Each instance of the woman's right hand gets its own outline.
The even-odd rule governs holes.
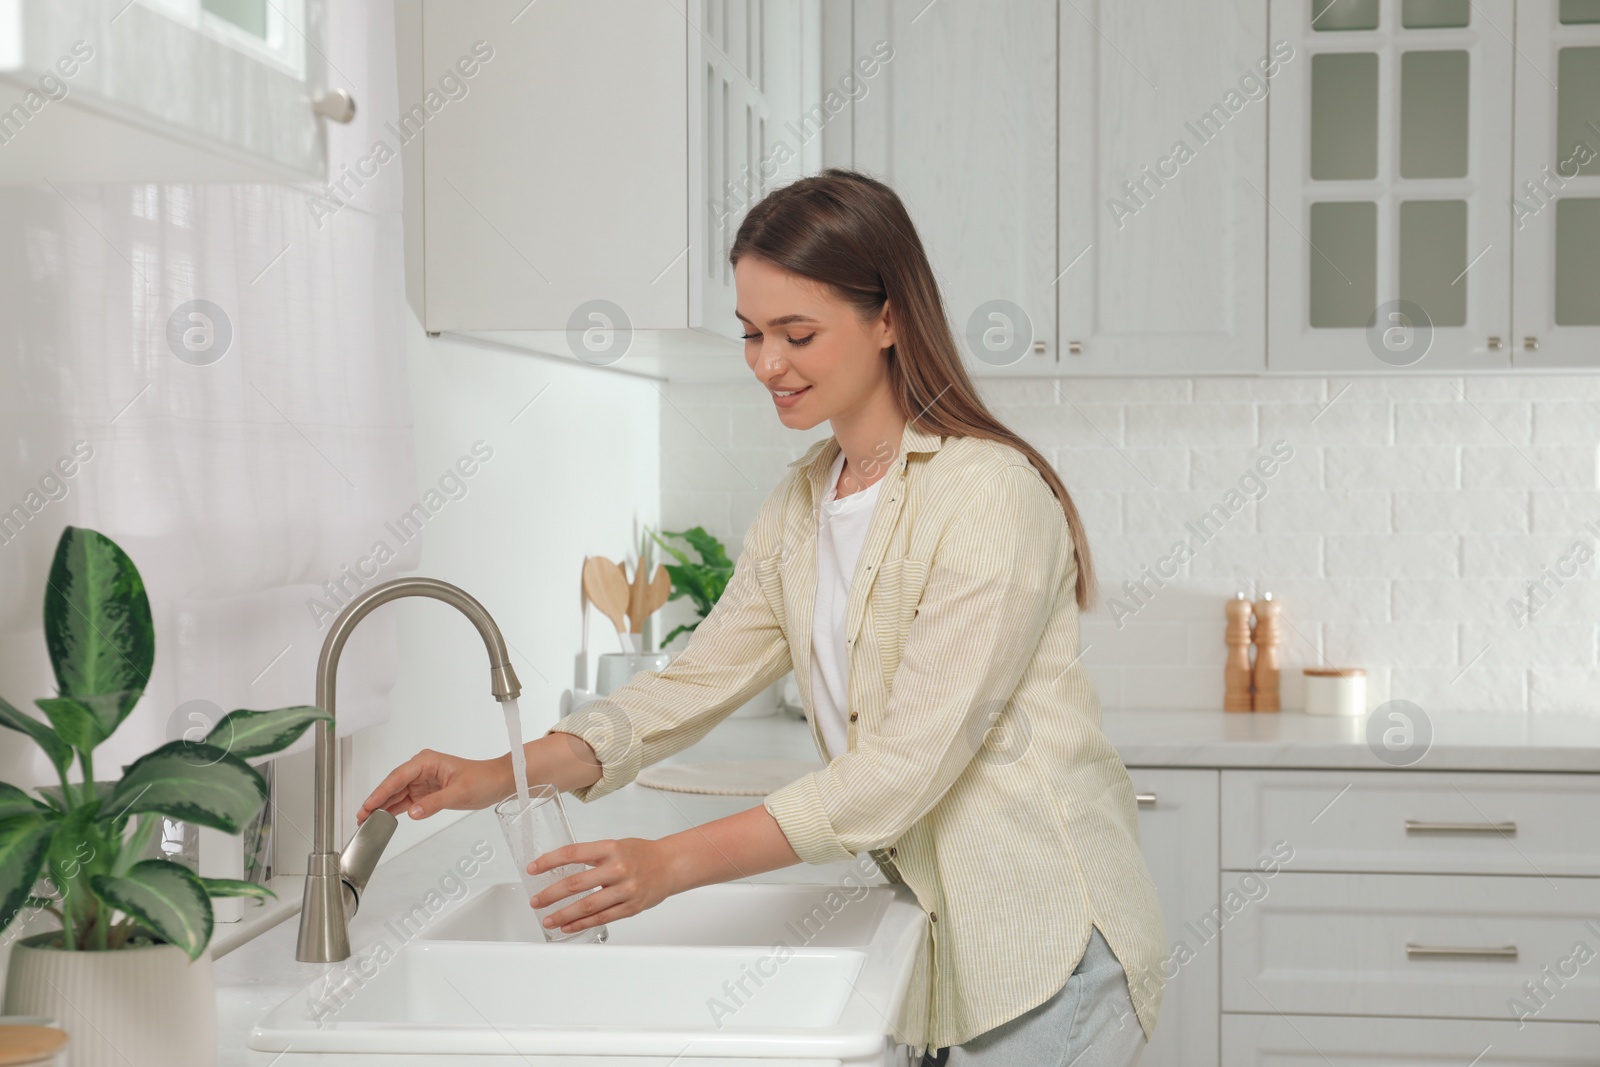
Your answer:
[[[390,773],[363,803],[357,814],[357,824],[363,823],[372,812],[381,809],[396,815],[405,812],[414,820],[428,817],[441,810],[477,810],[495,803],[515,791],[509,755],[487,760],[474,760],[428,750],[423,750]]]

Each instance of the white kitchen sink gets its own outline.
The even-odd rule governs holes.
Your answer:
[[[625,1055],[633,1065],[879,1065],[892,1062],[893,1042],[885,1036],[905,997],[928,919],[910,892],[901,887],[765,884],[714,885],[680,894],[637,916],[611,923],[606,944],[549,944],[541,942],[520,885],[498,884],[487,888],[391,951],[397,925],[384,923],[388,937],[357,948],[354,956],[267,1013],[250,1034],[252,1062],[262,1064],[365,1064],[395,1060],[410,1067],[435,1067],[470,1055],[475,1063],[580,1064]]]

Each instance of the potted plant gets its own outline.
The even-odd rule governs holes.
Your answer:
[[[130,713],[143,692],[154,661],[154,632],[148,599],[137,567],[113,541],[96,531],[68,526],[57,544],[44,598],[44,631],[59,694],[37,701],[45,722],[0,699],[0,726],[31,736],[54,766],[59,783],[30,792],[0,781],[0,931],[34,908],[53,915],[61,929],[18,939],[11,950],[4,1005],[7,1014],[52,1016],[71,1034],[75,1067],[181,1067],[215,1062],[215,998],[207,949],[213,926],[211,897],[270,897],[270,889],[247,881],[201,877],[176,861],[145,859],[165,817],[236,834],[250,822],[267,799],[266,783],[245,760],[280,751],[327,714],[312,707],[233,711],[202,739],[166,743],[125,767],[115,781],[96,781],[93,754]],[[76,761],[80,780],[68,778]]]
[[[664,646],[681,633],[693,632],[709,614],[730,580],[734,566],[721,542],[702,527],[697,526],[684,531],[661,531],[665,536],[682,540],[698,554],[699,562],[691,560],[685,551],[666,542],[652,530],[649,534],[662,548],[678,560],[677,564],[664,564],[673,585],[668,601],[687,597],[694,603],[699,617],[694,623],[676,626],[661,642]],[[778,710],[784,679],[780,679],[734,713],[731,717],[755,717],[773,714]]]

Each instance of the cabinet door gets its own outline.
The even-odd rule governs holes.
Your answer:
[[[1091,375],[1262,372],[1265,368],[1266,171],[1268,70],[1276,66],[1269,55],[1266,7],[1258,0],[1218,0],[1202,4],[1130,4],[1104,0],[1085,0],[1060,5],[1060,201],[1057,280],[1062,373]]]
[[[980,0],[856,0],[853,19],[855,60],[870,58],[881,41],[891,56],[872,79],[858,76],[853,114],[854,166],[889,183],[905,203],[931,261],[957,341],[973,375],[1036,375],[1055,372],[1057,254],[1055,224],[1056,168],[1057,0],[1009,0],[1004,5]]]
[[[591,302],[607,301],[620,307],[633,329],[682,329],[686,324],[687,161],[684,14],[669,3],[626,0],[498,0],[427,0],[423,9],[423,74],[431,88],[481,41],[494,51],[472,80],[470,95],[417,118],[424,137],[426,325],[429,330],[567,330],[576,317],[579,331],[611,320]]]
[[[0,182],[323,182],[328,180],[325,129],[312,104],[327,88],[325,0],[122,0],[114,5],[91,0],[9,0],[0,8]]]
[[[1512,203],[1516,252],[1513,359],[1516,366],[1600,366],[1600,6],[1563,0],[1557,2],[1526,2],[1517,4],[1517,38],[1515,186]]]
[[[1213,1067],[1217,1064],[1220,972],[1217,927],[1211,923],[1219,911],[1218,772],[1210,770],[1144,769],[1132,767],[1129,772],[1138,798],[1141,848],[1156,888],[1171,950],[1164,974],[1167,980],[1155,1033],[1140,1062],[1141,1067]]]
[[[1509,5],[1410,0],[1272,0],[1272,32],[1295,50],[1273,87],[1271,116],[1269,363],[1273,370],[1426,372],[1444,369],[1502,369],[1509,366],[1511,231],[1507,154],[1511,141],[1513,29]]]
[[[693,0],[688,34],[689,240],[689,324],[737,341],[744,328],[735,315],[736,292],[727,253],[749,208],[769,192],[807,172],[806,161],[815,156],[816,121],[807,122],[803,114],[806,74],[816,65],[820,41],[820,9],[816,0],[771,4],[758,0]]]
[[[1600,1044],[1600,1025],[1517,1021],[1505,1015],[1493,1020],[1395,1019],[1272,1014],[1228,1014],[1223,1022],[1224,1061],[1231,1067],[1438,1067],[1451,1063],[1463,1067],[1593,1067]]]

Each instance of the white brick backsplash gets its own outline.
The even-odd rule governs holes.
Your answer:
[[[1460,574],[1459,538],[1438,534],[1389,534],[1384,535],[1331,535],[1326,539],[1325,574],[1331,577],[1444,578]]]
[[[1369,706],[1400,696],[1435,712],[1451,709],[1600,713],[1600,538],[1583,526],[1600,520],[1600,375],[1452,377],[1448,376],[1136,378],[983,378],[976,384],[995,416],[1038,448],[1062,475],[1083,516],[1101,588],[1100,604],[1082,620],[1088,667],[1106,708],[1218,708],[1221,701],[1226,601],[1239,589],[1254,597],[1270,588],[1284,608],[1284,706],[1303,707],[1303,665],[1329,663],[1367,667]],[[750,522],[793,458],[832,432],[827,424],[796,433],[778,421],[767,391],[753,377],[748,383],[662,385],[662,523],[672,530],[700,523],[738,554]],[[1205,544],[1187,526],[1239,485],[1279,439],[1295,450],[1267,479],[1264,497],[1250,501]],[[1547,573],[1581,536],[1597,556],[1558,586]],[[1157,587],[1150,571],[1180,540],[1193,546],[1195,559]],[[1551,588],[1524,627],[1507,604],[1527,605],[1525,585],[1537,579]],[[1120,631],[1112,618],[1118,608],[1128,615]]]
[[[1325,655],[1330,663],[1345,666],[1365,666],[1369,664],[1414,667],[1445,666],[1459,664],[1457,626],[1447,623],[1330,623],[1323,627]]]
[[[1595,664],[1596,623],[1573,624],[1545,621],[1542,617],[1519,630],[1506,614],[1503,623],[1478,623],[1463,625],[1460,630],[1463,663],[1469,662],[1484,648],[1482,663],[1509,669],[1525,666],[1532,657],[1542,657],[1553,663],[1569,666],[1590,666]]]
[[[1509,487],[1600,489],[1600,447],[1592,442],[1578,445],[1471,446],[1461,449],[1461,476],[1463,489],[1477,489]]]
[[[1571,553],[1574,537],[1556,534],[1469,536],[1463,538],[1463,572],[1467,577],[1488,578],[1511,578],[1527,581],[1535,580],[1549,567],[1555,566]],[[1579,576],[1596,574],[1595,562],[1592,558],[1588,564],[1578,568]]]
[[[1524,402],[1473,402],[1457,401],[1452,403],[1401,403],[1395,405],[1396,444],[1402,447],[1417,445],[1526,444],[1531,438],[1532,405]]]
[[[1190,452],[1183,448],[1066,447],[1056,450],[1054,468],[1070,490],[1127,492],[1132,491],[1183,490],[1188,488]]]
[[[1273,596],[1298,618],[1317,623],[1342,622],[1384,622],[1390,620],[1390,580],[1378,578],[1279,578],[1272,583]]]
[[[1088,447],[1114,447],[1123,444],[1123,409],[1118,405],[1095,405],[1082,404],[1075,406],[1064,405],[1008,408],[1002,421],[1011,429],[1037,448]]]
[[[1249,404],[1128,404],[1126,408],[1126,442],[1131,445],[1166,445],[1204,441],[1213,445],[1254,445],[1257,440],[1257,408]]]
[[[1504,613],[1504,600],[1516,592],[1516,586],[1504,579],[1446,579],[1400,578],[1393,582],[1391,606],[1392,617],[1400,622],[1491,623],[1503,618],[1510,622],[1510,616]]]
[[[1257,522],[1260,533],[1387,533],[1391,527],[1391,499],[1389,493],[1365,491],[1281,491],[1273,489],[1258,504]]]
[[[1260,474],[1256,464],[1264,458],[1275,459],[1272,449],[1275,441],[1269,440],[1258,447],[1218,448],[1195,448],[1191,454],[1190,489],[1204,491],[1219,491],[1238,486],[1241,478],[1248,474]],[[1321,489],[1323,485],[1323,454],[1321,450],[1307,447],[1295,447],[1291,444],[1292,451],[1288,459],[1277,462],[1271,477],[1265,479],[1272,493],[1288,489],[1299,490]]]
[[[1326,381],[1320,378],[1227,377],[1205,377],[1193,379],[1193,401],[1202,403],[1270,402],[1275,403],[1315,403],[1319,407],[1327,400]]]
[[[1466,379],[1466,395],[1473,400],[1548,400],[1565,401],[1600,400],[1600,374],[1584,375],[1531,375],[1474,377]]]
[[[1600,401],[1582,401],[1578,402],[1534,402],[1533,407],[1533,428],[1532,441],[1537,444],[1594,444],[1600,437]]]
[[[1338,403],[1383,401],[1394,402],[1426,402],[1461,401],[1463,381],[1460,377],[1404,376],[1377,375],[1351,378],[1331,378],[1327,380],[1327,398],[1331,400],[1342,393]]]
[[[1124,533],[1123,512],[1123,496],[1117,493],[1068,491],[1078,510],[1086,532],[1091,539],[1091,544],[1101,538]]]
[[[1183,662],[1186,656],[1187,636],[1185,624],[1177,622],[1148,622],[1141,619],[1128,619],[1120,629],[1110,620],[1085,619],[1081,625],[1080,649],[1086,649],[1083,662],[1104,665],[1137,665],[1152,662]]]
[[[1077,378],[1061,380],[1060,395],[1062,403],[1188,403],[1193,397],[1190,379],[1160,378]]]
[[[1430,492],[1402,491],[1394,493],[1394,530],[1404,533],[1527,533],[1529,521],[1528,493],[1507,489],[1503,491],[1434,491]]]
[[[1269,581],[1278,578],[1306,577],[1322,574],[1321,555],[1322,539],[1314,535],[1281,534],[1266,536],[1234,532],[1228,528],[1205,544],[1193,544],[1196,556],[1190,562],[1190,574],[1197,579],[1226,579],[1238,582]]]
[[[1244,504],[1235,512],[1224,501],[1224,492],[1161,492],[1147,491],[1126,493],[1125,527],[1130,533],[1153,534],[1194,540],[1220,532],[1255,532],[1257,504],[1241,493]],[[1192,522],[1200,532],[1196,533],[1186,528]]]
[[[1055,405],[1059,403],[1058,379],[1030,378],[1016,379],[978,378],[974,383],[985,403],[1002,422],[1006,421],[1003,411],[1006,406],[1021,405]]]
[[[1490,668],[1481,661],[1463,674],[1460,667],[1440,667],[1432,668],[1396,666],[1391,669],[1390,693],[1388,699],[1404,699],[1415,703],[1429,713],[1444,712],[1523,711],[1527,703],[1526,671],[1513,668]],[[1425,756],[1419,765],[1426,768],[1427,760]]]
[[[1122,707],[1133,708],[1163,709],[1220,708],[1225,690],[1222,668],[1211,665],[1190,665],[1125,667],[1119,669]]]
[[[1600,536],[1600,490],[1543,490],[1535,488],[1531,493],[1532,503],[1532,531],[1536,533],[1569,534],[1574,538],[1585,537],[1592,541]]]
[[[1372,446],[1386,446],[1392,443],[1391,408],[1390,404],[1354,401],[1346,398],[1330,405],[1322,403],[1300,404],[1265,404],[1261,406],[1261,440],[1265,442],[1284,439],[1297,448],[1317,444]]]
[[[1600,691],[1600,668],[1571,666],[1545,666],[1529,673],[1529,710],[1536,713],[1570,713],[1594,715],[1596,703],[1596,693]]]
[[[1331,448],[1327,450],[1325,460],[1325,479],[1329,489],[1456,489],[1459,483],[1458,449],[1441,446],[1407,446],[1389,448],[1367,447]]]

